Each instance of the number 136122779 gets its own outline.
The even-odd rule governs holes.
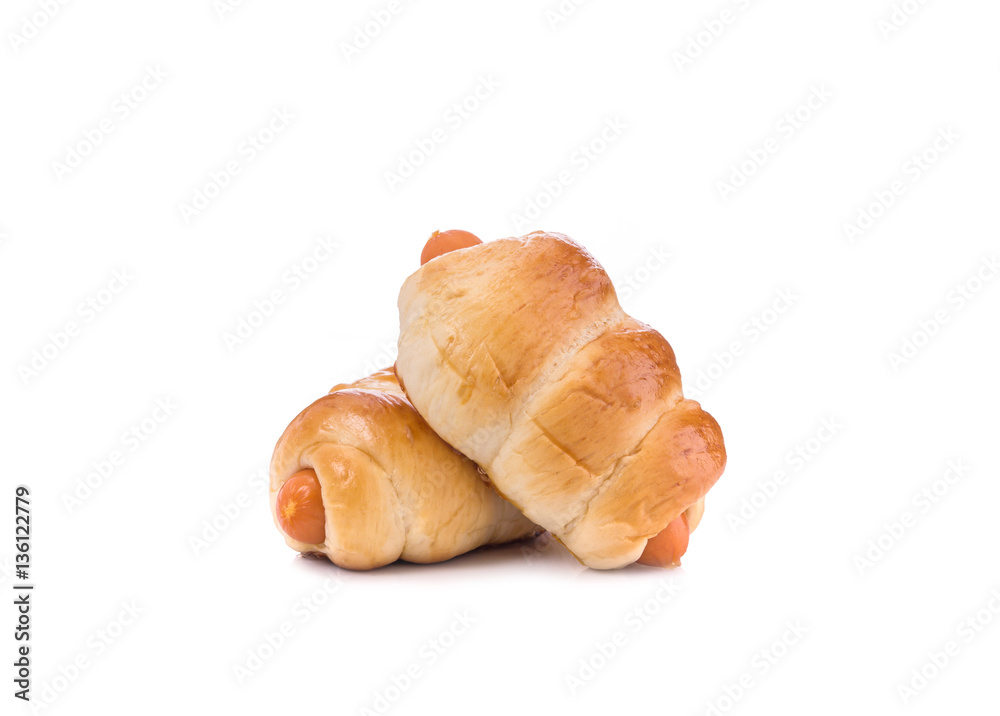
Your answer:
[[[22,485],[16,488],[15,494],[16,498],[15,525],[15,537],[17,553],[15,557],[15,572],[18,579],[27,580],[30,567],[30,508],[29,489]]]

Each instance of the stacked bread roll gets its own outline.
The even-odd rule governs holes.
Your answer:
[[[276,445],[270,467],[270,492],[273,515],[289,546],[302,553],[321,553],[340,566],[360,570],[383,566],[399,559],[422,563],[442,561],[484,545],[522,539],[536,533],[536,526],[490,488],[478,467],[439,438],[414,409],[401,390],[392,370],[378,372],[349,385],[339,385],[301,412],[286,429]],[[309,534],[303,512],[308,495],[288,495],[297,484],[316,481],[311,500],[319,499],[317,522]]]
[[[295,550],[321,552],[346,568],[369,568],[396,560],[438,561],[485,544],[523,538],[541,527],[548,530],[586,566],[608,570],[637,562],[660,566],[678,563],[702,514],[705,494],[722,474],[726,458],[720,426],[697,402],[684,398],[674,352],[660,333],[623,313],[607,273],[583,248],[565,236],[541,232],[484,243],[464,231],[434,234],[425,248],[422,267],[405,281],[399,296],[400,331],[396,369],[352,386],[341,386],[298,416],[277,445],[271,470],[272,507],[279,526]],[[307,469],[315,471],[322,499],[324,542],[308,544],[294,538],[282,524],[280,492],[287,480]],[[421,501],[422,488],[433,498]]]

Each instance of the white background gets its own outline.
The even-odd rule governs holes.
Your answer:
[[[22,482],[32,488],[33,693],[49,713],[363,713],[391,697],[389,713],[996,713],[1000,640],[998,484],[998,279],[982,262],[997,253],[999,6],[988,1],[892,2],[586,2],[556,19],[552,3],[401,2],[280,3],[252,0],[220,14],[217,3],[72,2],[61,5],[12,0],[2,10],[0,176],[3,486],[3,700],[28,712],[13,696],[13,489]],[[290,552],[272,525],[260,476],[287,421],[331,386],[393,362],[397,294],[432,230],[462,227],[488,240],[541,228],[568,233],[607,267],[629,312],[659,329],[675,348],[686,386],[722,424],[730,460],[680,570],[585,571],[559,547],[510,546],[431,566],[398,565],[356,574]],[[252,159],[246,143],[277,111],[295,115]],[[209,186],[231,160],[240,171],[219,192]],[[386,177],[411,156],[420,165],[400,183]],[[184,215],[199,190],[215,196],[198,215]],[[90,474],[116,450],[123,460],[104,478]],[[457,612],[475,620],[461,635],[446,635]],[[100,293],[121,270],[130,278],[118,294]],[[860,234],[844,227],[869,210],[875,217]],[[392,20],[366,39],[372,12]],[[929,659],[951,642],[952,654],[940,669]],[[431,156],[412,153],[436,135]],[[450,644],[431,663],[432,641]],[[275,289],[284,300],[263,317]]]

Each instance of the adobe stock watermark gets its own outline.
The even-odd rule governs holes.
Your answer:
[[[721,38],[727,31],[751,6],[751,0],[732,0],[728,4],[702,22],[700,27],[694,32],[687,35],[683,48],[676,49],[670,54],[676,69],[680,72],[685,71]]]
[[[635,295],[651,280],[654,275],[667,266],[669,262],[673,257],[669,250],[662,245],[657,247],[651,247],[648,251],[646,256],[638,266],[628,273],[617,277],[613,282],[621,301],[628,301]]]
[[[139,80],[116,96],[111,103],[107,112],[99,119],[82,129],[78,138],[65,146],[61,158],[53,161],[51,165],[54,176],[61,183],[83,165],[88,158],[137,110],[141,107],[169,76],[159,63],[146,65],[144,74]]]
[[[955,637],[947,640],[943,645],[929,650],[924,661],[911,669],[907,677],[896,685],[897,695],[905,706],[929,687],[946,669],[950,668],[962,653],[963,646],[968,646],[979,638],[995,620],[1000,620],[1000,589],[993,589],[982,607],[961,620],[955,627]]]
[[[221,21],[227,20],[228,16],[244,5],[246,0],[212,0],[212,9],[215,11],[217,18]]]
[[[917,152],[908,157],[901,166],[900,173],[874,192],[870,198],[857,208],[853,221],[843,222],[842,229],[849,243],[853,245],[877,224],[906,192],[928,173],[954,145],[961,136],[953,127],[949,125],[939,130],[933,139]]]
[[[0,559],[0,585],[13,578],[15,573],[15,564],[13,560],[7,557]]]
[[[724,686],[718,696],[707,703],[705,711],[706,716],[721,716],[730,712],[759,684],[761,679],[781,663],[809,631],[809,627],[797,619],[793,621],[787,621],[781,634],[767,645],[754,653],[750,660],[748,668]]]
[[[45,682],[39,682],[35,687],[35,694],[29,702],[30,711],[36,715],[51,706],[61,697],[91,669],[107,651],[120,641],[126,633],[132,629],[136,621],[147,609],[132,600],[120,602],[118,611],[114,617],[101,627],[90,633],[85,639],[83,648],[70,658],[62,662],[57,669],[58,673]]]
[[[237,317],[235,328],[225,331],[220,336],[230,355],[247,342],[277,311],[294,294],[329,260],[341,246],[331,235],[319,235],[305,256],[291,265],[282,272],[276,285],[253,300],[251,307]]]
[[[37,37],[43,29],[49,25],[61,12],[63,7],[68,4],[71,0],[37,0],[37,10],[25,15],[21,18],[17,28],[8,32],[7,38],[13,52],[17,54]]]
[[[693,379],[685,381],[685,391],[690,399],[700,400],[731,370],[738,360],[745,356],[750,347],[754,345],[776,325],[798,302],[800,298],[794,288],[788,287],[776,291],[772,299],[760,310],[741,325],[740,334],[743,338],[734,339],[721,351],[714,352],[709,363],[698,370]]]
[[[74,318],[68,320],[58,327],[48,332],[43,343],[32,350],[31,355],[17,366],[18,375],[25,386],[37,378],[82,335],[86,328],[94,323],[135,280],[128,267],[117,269],[112,269],[111,277],[102,288],[80,301],[75,307]]]
[[[952,286],[945,294],[944,302],[928,314],[918,320],[915,327],[898,339],[898,347],[888,352],[887,357],[891,369],[897,373],[916,358],[957,314],[963,310],[987,288],[1000,273],[1000,264],[995,254],[988,257],[982,257],[974,271],[968,276]]]
[[[137,421],[121,433],[115,446],[103,456],[92,461],[86,473],[76,478],[72,486],[61,493],[61,500],[68,514],[72,514],[81,507],[119,471],[127,461],[129,456],[135,453],[149,441],[174,414],[178,408],[171,397],[161,399],[157,397],[153,408],[145,417]]]
[[[726,179],[717,180],[716,187],[722,200],[726,202],[747,185],[750,179],[755,175],[814,118],[816,114],[830,102],[834,96],[824,83],[817,83],[810,86],[810,91],[804,100],[783,114],[774,124],[774,135],[768,137],[760,143],[745,150],[747,158],[736,162],[731,165]]]
[[[837,416],[832,415],[823,419],[818,427],[810,436],[793,447],[786,453],[781,467],[774,470],[769,478],[757,481],[754,490],[740,499],[738,508],[731,509],[726,516],[727,522],[734,536],[761,512],[781,491],[798,474],[808,465],[838,436],[843,432],[844,426]]]
[[[416,657],[406,667],[388,677],[388,685],[374,693],[370,706],[366,705],[360,708],[359,713],[363,716],[380,716],[387,713],[416,683],[426,675],[428,669],[439,661],[478,620],[466,610],[454,612],[450,623],[436,635],[426,640],[418,647]]]
[[[431,130],[413,141],[412,148],[398,154],[395,161],[395,169],[386,171],[384,177],[386,185],[393,192],[414,175],[417,169],[425,164],[436,151],[447,143],[463,125],[477,113],[496,93],[501,86],[492,74],[478,76],[475,88],[452,104],[443,112],[440,123]]]
[[[413,4],[413,0],[389,0],[384,7],[373,10],[370,14],[370,18],[354,27],[350,39],[342,41],[339,48],[344,60],[351,65],[362,53],[370,47],[374,40],[392,25],[397,16],[401,14],[405,7]]]
[[[949,461],[942,475],[923,487],[912,495],[906,508],[898,516],[884,523],[881,531],[862,548],[853,558],[854,565],[862,577],[889,554],[917,524],[920,520],[928,514],[950,494],[952,489],[971,472],[972,468],[959,458]]]
[[[524,202],[521,213],[510,213],[510,219],[515,231],[520,232],[532,227],[544,213],[566,189],[574,183],[577,178],[587,172],[623,135],[628,127],[620,117],[610,117],[605,119],[601,128],[593,137],[572,150],[567,164],[557,171],[551,179],[544,180]]]
[[[526,563],[530,564],[554,548],[558,548],[559,543],[549,532],[545,531],[528,540],[522,541],[520,548],[520,552]]]
[[[16,572],[19,568],[14,559],[7,557],[3,557],[0,561],[0,588],[8,582],[13,582]]]
[[[246,485],[229,498],[218,503],[216,511],[209,517],[203,520],[200,528],[188,536],[188,543],[195,557],[200,557],[208,548],[216,543],[220,538],[247,510],[259,496],[267,494],[269,485],[269,473],[266,466],[250,472],[245,478]]]
[[[199,217],[214,203],[239,175],[276,141],[279,136],[290,127],[296,117],[286,106],[273,108],[270,116],[259,128],[248,135],[237,144],[234,156],[224,162],[219,169],[211,170],[206,179],[193,191],[189,200],[180,202],[177,206],[177,211],[185,224],[190,224],[195,218]]]
[[[378,371],[390,368],[395,365],[398,355],[398,344],[396,340],[387,339],[379,343],[374,352],[369,355],[364,361],[361,368],[350,374],[344,382],[351,383],[370,375]]]
[[[671,579],[662,579],[658,586],[648,598],[628,611],[624,618],[624,627],[616,630],[607,638],[596,643],[590,653],[579,659],[577,664],[571,671],[564,675],[564,680],[571,694],[575,696],[589,683],[593,681],[603,669],[607,667],[628,644],[630,639],[642,631],[666,606],[672,602],[680,590],[680,584]]]
[[[888,40],[897,33],[927,4],[928,0],[904,0],[900,2],[894,2],[888,14],[877,22],[877,28],[883,39]]]
[[[588,0],[560,0],[545,10],[544,15],[550,29],[554,31],[558,29],[572,18],[580,7],[587,4]]]
[[[264,630],[256,643],[246,649],[244,657],[232,665],[232,671],[237,683],[241,686],[249,679],[260,671],[298,632],[301,627],[308,622],[331,601],[332,597],[342,590],[345,583],[337,577],[328,577],[321,585],[293,603],[289,610],[289,617],[284,619],[272,630]]]

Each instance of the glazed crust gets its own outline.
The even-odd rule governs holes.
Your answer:
[[[299,414],[287,428],[275,447],[270,469],[270,497],[272,516],[276,515],[277,492],[285,481],[301,469],[313,468],[319,481],[326,518],[326,538],[323,544],[304,544],[284,535],[289,546],[303,553],[322,553],[342,567],[361,570],[383,566],[399,559],[422,563],[443,561],[486,544],[498,544],[534,535],[538,528],[490,489],[478,467],[439,438],[408,402],[391,370],[385,370],[349,385],[338,385]]]
[[[448,253],[427,263],[404,282],[399,299],[401,327],[397,373],[412,403],[439,435],[484,468],[495,488],[535,522],[549,530],[585,564],[597,568],[618,568],[636,561],[648,540],[689,507],[700,515],[701,499],[722,473],[726,458],[720,427],[695,401],[685,400],[673,350],[660,333],[623,313],[608,275],[584,249],[564,235],[538,232],[519,238],[504,239]]]

